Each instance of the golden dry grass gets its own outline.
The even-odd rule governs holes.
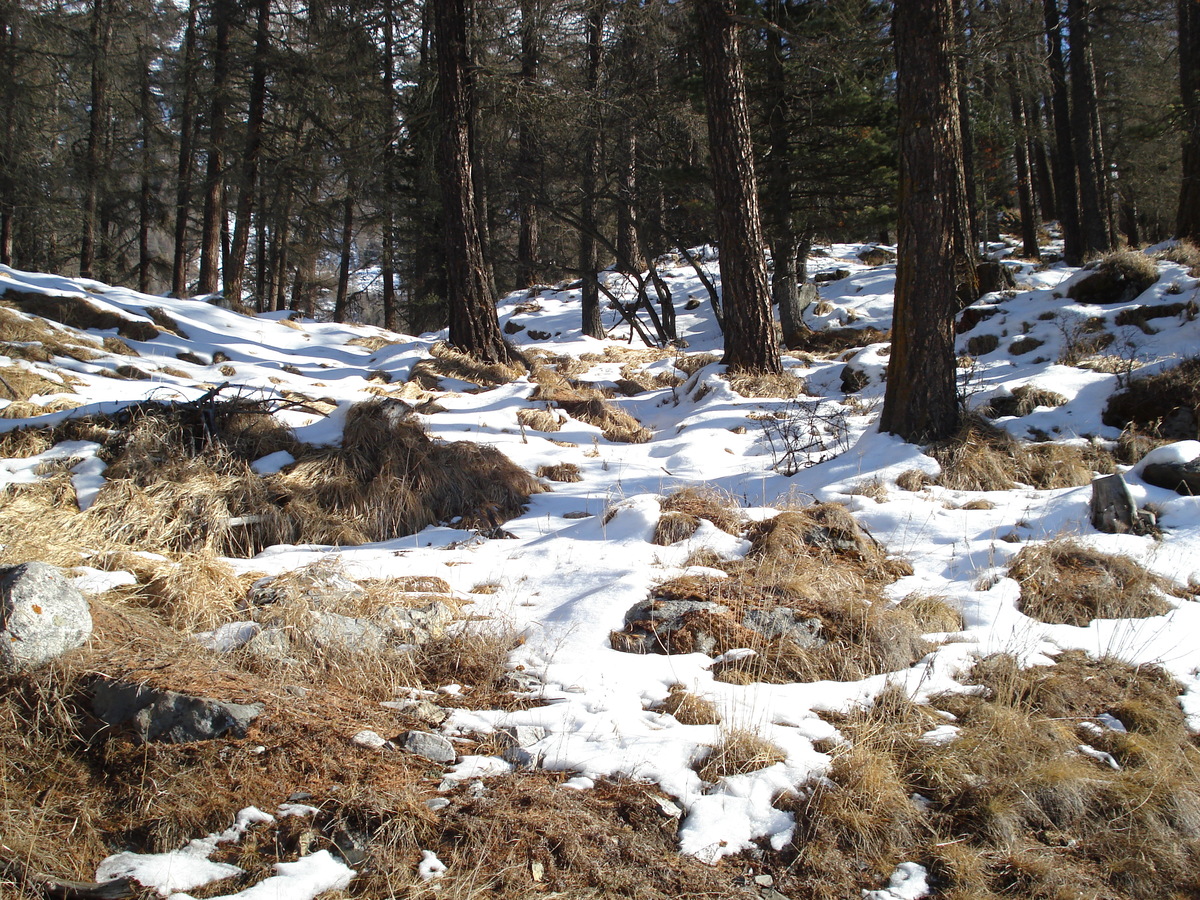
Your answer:
[[[789,373],[778,375],[760,375],[744,373],[731,373],[728,377],[730,387],[741,396],[749,398],[774,398],[791,399],[805,394],[805,384],[803,380]]]
[[[697,772],[702,780],[711,783],[725,777],[745,774],[763,769],[785,760],[787,756],[778,746],[749,729],[739,728],[723,729],[719,743],[712,746],[702,759],[698,761]]]
[[[1080,446],[1058,443],[1033,444],[1020,441],[978,416],[967,416],[955,437],[927,448],[927,452],[941,463],[942,470],[935,482],[941,486],[962,491],[1007,491],[1019,484],[1045,489],[1082,486],[1090,483],[1097,473],[1106,474],[1114,471],[1114,458],[1096,445]]]
[[[441,390],[441,378],[450,378],[473,383],[481,389],[511,383],[526,373],[526,368],[515,356],[513,364],[495,363],[485,363],[446,344],[436,344],[431,350],[431,357],[420,361],[413,367],[409,380],[427,390]]]
[[[714,703],[710,700],[686,690],[682,684],[675,684],[670,687],[668,695],[655,709],[660,712],[672,715],[681,723],[687,725],[719,725],[722,718]]]
[[[62,295],[46,295],[8,289],[4,295],[4,303],[23,312],[82,330],[104,330],[115,329],[122,338],[143,341],[153,340],[159,333],[159,329],[149,322],[136,320],[95,306],[82,297]]]
[[[538,478],[545,478],[551,481],[563,483],[576,483],[582,481],[582,476],[578,465],[573,463],[559,463],[559,464],[539,466],[536,473]]]
[[[1045,622],[1083,626],[1097,618],[1136,618],[1166,614],[1173,608],[1163,595],[1181,596],[1181,592],[1167,580],[1153,574],[1130,558],[1104,553],[1069,539],[1059,539],[1023,548],[1009,567],[1008,574],[1021,584],[1020,609],[1027,615]]]
[[[561,431],[562,421],[558,415],[548,408],[524,408],[517,411],[517,420],[522,426],[537,431],[551,433]]]

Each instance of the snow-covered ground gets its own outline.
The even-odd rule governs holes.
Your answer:
[[[490,444],[533,473],[540,465],[575,463],[583,479],[533,497],[526,514],[505,524],[516,540],[463,540],[464,532],[440,525],[397,540],[357,547],[274,546],[251,559],[230,561],[238,572],[280,573],[335,556],[350,578],[438,575],[472,603],[470,615],[515,628],[526,637],[509,662],[540,681],[538,706],[518,712],[458,710],[443,727],[450,736],[524,724],[546,729],[529,751],[542,767],[573,773],[569,786],[586,790],[593,779],[615,775],[656,782],[682,806],[681,851],[712,862],[766,840],[781,847],[795,822],[771,802],[829,765],[813,744],[837,734],[818,713],[864,703],[889,684],[903,684],[917,698],[963,687],[956,679],[978,656],[1003,650],[1044,666],[1066,648],[1164,666],[1187,689],[1181,700],[1192,728],[1200,727],[1200,603],[1172,599],[1168,615],[1136,620],[1097,620],[1085,627],[1043,624],[1018,612],[1019,585],[1004,575],[1006,565],[1027,542],[1069,534],[1098,549],[1128,555],[1177,582],[1200,581],[1200,501],[1148,485],[1134,469],[1126,475],[1138,505],[1155,505],[1163,538],[1099,534],[1088,524],[1089,487],[971,493],[930,486],[916,492],[896,488],[897,475],[916,468],[935,475],[939,464],[916,447],[876,431],[887,345],[877,344],[846,354],[870,381],[852,400],[840,388],[846,360],[785,356],[788,369],[806,381],[810,409],[843,417],[848,430],[836,449],[813,449],[814,463],[789,476],[777,472],[763,414],[796,411],[798,401],[744,398],[731,389],[718,363],[707,364],[680,387],[657,389],[613,401],[654,432],[645,444],[611,443],[593,426],[571,419],[553,436],[520,427],[517,417],[536,387],[527,379],[471,393],[452,383],[437,401],[446,410],[422,418],[432,436]],[[705,525],[690,539],[665,547],[651,544],[663,494],[698,483],[717,487],[740,500],[750,518],[766,518],[789,496],[844,503],[890,554],[909,560],[914,572],[888,588],[895,602],[917,591],[944,597],[964,614],[963,631],[931,636],[938,647],[910,669],[848,683],[732,684],[715,679],[708,655],[632,655],[611,649],[609,635],[653,586],[684,573],[688,557],[701,548],[728,559],[745,554],[748,543]],[[0,355],[0,377],[11,367],[34,369],[52,382],[70,373],[81,408],[0,422],[2,431],[147,399],[193,399],[226,380],[262,397],[294,392],[335,402],[332,414],[287,413],[287,422],[305,442],[336,443],[347,407],[367,398],[376,372],[400,384],[444,334],[401,338],[377,351],[348,339],[391,335],[376,328],[307,321],[284,325],[281,313],[248,318],[202,302],[149,296],[89,281],[0,269],[0,290],[75,295],[124,316],[148,320],[155,306],[178,324],[179,337],[165,332],[150,341],[128,340],[149,380],[116,380],[103,375],[128,357],[28,362]],[[1027,384],[1054,390],[1068,402],[998,421],[1015,435],[1077,441],[1114,441],[1119,434],[1099,419],[1119,376],[1056,363],[1082,320],[1100,315],[1112,323],[1127,305],[1084,308],[1064,297],[1075,271],[1061,267],[1034,272],[1016,267],[1030,289],[981,302],[993,315],[959,338],[961,353],[970,338],[992,333],[998,341],[963,377],[970,405],[978,406]],[[867,267],[857,260],[858,245],[835,245],[810,261],[810,273],[847,269],[850,276],[821,285],[822,304],[807,313],[812,327],[889,327],[895,266]],[[499,303],[501,324],[521,324],[513,343],[574,356],[627,346],[628,328],[606,311],[614,336],[604,342],[579,336],[579,290],[563,288],[515,293]],[[705,784],[692,766],[730,725],[754,731],[782,748],[787,758],[765,769]],[[1155,371],[1200,347],[1200,323],[1181,316],[1154,320],[1155,335],[1127,326],[1106,353]],[[721,351],[704,288],[688,265],[663,268],[677,303],[687,354]],[[687,725],[653,709],[677,683],[715,703],[726,725]],[[1179,265],[1163,262],[1159,281],[1135,303],[1198,300],[1198,282]],[[81,506],[104,484],[95,444],[50,450],[74,459]],[[0,461],[0,486],[36,480],[43,457]],[[466,757],[450,773],[460,779],[507,770],[502,759]],[[621,379],[622,358],[616,354],[579,376],[604,387]],[[633,364],[648,374],[674,371],[674,357]],[[1024,338],[1041,344],[1014,356],[1012,342]],[[962,508],[975,498],[990,501],[991,509]],[[497,585],[494,594],[469,593],[480,584]],[[879,482],[885,492],[860,493],[868,482]],[[686,312],[689,297],[704,301]]]

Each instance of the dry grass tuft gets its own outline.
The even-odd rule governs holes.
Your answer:
[[[356,336],[346,341],[347,346],[361,347],[373,353],[392,345],[393,341],[380,336]]]
[[[50,434],[53,441],[83,438],[101,441],[109,480],[87,513],[66,518],[63,535],[50,542],[106,547],[133,546],[160,552],[189,552],[205,549],[222,556],[248,556],[277,543],[355,544],[409,534],[435,522],[455,522],[463,527],[492,528],[521,511],[530,494],[545,490],[538,481],[494,448],[466,442],[446,444],[430,440],[403,402],[382,400],[361,404],[349,412],[341,448],[304,448],[259,405],[236,400],[202,409],[189,405],[141,404],[112,417],[69,420]],[[248,463],[278,449],[287,449],[300,460],[284,472],[260,478]],[[33,449],[37,439],[21,437],[21,444]]]
[[[1044,341],[1028,336],[1022,336],[1011,342],[1008,347],[1008,353],[1012,356],[1024,355],[1044,345]]]
[[[579,466],[573,463],[558,463],[560,464],[538,466],[537,477],[561,483],[575,483],[583,481]]]
[[[928,474],[921,470],[917,469],[910,469],[900,474],[896,479],[897,487],[905,491],[916,492],[935,482]]]
[[[1067,401],[1066,397],[1056,392],[1028,384],[1019,386],[1008,395],[994,398],[985,406],[979,410],[980,414],[990,418],[996,418],[1004,416],[1025,416],[1040,407],[1050,407],[1054,408],[1064,405]]]
[[[0,412],[0,416],[7,418],[21,418],[39,415],[48,411],[39,403],[26,403],[36,396],[45,398],[74,393],[73,384],[78,383],[75,379],[67,377],[60,381],[48,378],[37,370],[17,364],[0,368],[0,397],[14,402]],[[25,415],[18,415],[17,410],[23,411]],[[14,410],[18,403],[23,404]]]
[[[177,630],[188,632],[207,630],[239,618],[238,604],[245,598],[247,583],[235,574],[232,568],[209,550],[200,550],[182,555],[177,563],[160,566],[139,594],[148,606],[161,610],[167,622]]]
[[[441,378],[449,378],[474,383],[482,389],[510,383],[526,374],[527,369],[514,354],[512,364],[498,363],[485,363],[444,343],[438,343],[431,350],[431,358],[420,361],[414,366],[409,380],[428,390],[441,390]]]
[[[699,761],[697,772],[702,780],[713,783],[725,777],[740,775],[760,770],[786,760],[786,755],[778,746],[750,730],[739,728],[731,728],[723,731],[720,741]]]
[[[149,322],[136,320],[95,306],[82,297],[59,295],[46,295],[20,291],[8,290],[3,295],[4,303],[29,314],[82,330],[104,330],[115,329],[122,338],[143,341],[153,340],[159,333],[158,328]]]
[[[1033,444],[1022,442],[978,416],[967,416],[955,437],[928,448],[927,452],[941,463],[942,470],[936,481],[940,486],[963,491],[986,491],[1009,490],[1020,483],[1044,490],[1088,485],[1098,472],[1106,475],[1114,470],[1112,457],[1092,445],[1085,447],[1057,443]]]
[[[722,718],[714,703],[709,699],[687,691],[682,684],[675,684],[670,687],[668,695],[656,708],[657,711],[674,716],[676,720],[685,725],[719,725]]]
[[[521,426],[534,430],[549,433],[561,431],[562,421],[558,415],[549,409],[537,408],[524,408],[517,411],[517,419]]]
[[[791,399],[803,395],[806,389],[804,381],[789,373],[778,375],[761,375],[742,373],[729,373],[728,380],[731,388],[743,397],[752,398],[774,398]]]
[[[668,494],[659,502],[663,513],[680,513],[699,519],[706,519],[718,528],[732,535],[740,534],[744,526],[744,520],[738,500],[731,494],[710,486],[688,486]]]
[[[694,535],[700,523],[700,519],[690,513],[675,511],[664,511],[659,518],[651,542],[659,546],[669,546],[677,542],[689,539]]]
[[[1188,240],[1184,239],[1179,241],[1172,247],[1158,254],[1158,258],[1180,264],[1189,268],[1189,274],[1193,277],[1200,276],[1200,247]]]
[[[1163,595],[1182,596],[1169,581],[1153,574],[1130,558],[1100,552],[1070,539],[1058,539],[1022,549],[1009,567],[1008,575],[1021,583],[1020,608],[1025,614],[1044,622],[1082,626],[1097,618],[1137,618],[1167,614],[1173,607]]]
[[[958,733],[936,742],[922,736],[948,721],[931,708],[915,704],[896,688],[883,691],[870,706],[851,715],[831,717],[850,745],[837,749],[827,777],[809,782],[779,804],[797,814],[796,838],[779,860],[789,867],[777,887],[797,897],[844,898],[881,885],[900,860],[921,860],[947,897],[1055,897],[1101,896],[1132,900],[1189,895],[1199,859],[1200,761],[1178,705],[1179,686],[1155,666],[1135,667],[1073,651],[1060,656],[1055,665],[1022,669],[1011,656],[983,658],[963,679],[977,689],[935,697],[935,705],[951,713]],[[1129,720],[1142,722],[1147,731],[1118,732],[1102,725],[1093,717],[1133,709]],[[1119,758],[1120,770],[1080,752],[1083,743]]]
[[[609,401],[603,392],[593,386],[573,383],[553,370],[542,368],[536,374],[538,386],[532,398],[560,408],[575,419],[600,428],[605,438],[613,442],[630,443],[646,443],[652,436],[652,432],[645,428],[632,416]]]
[[[984,334],[968,338],[967,349],[968,354],[973,357],[978,357],[986,355],[996,350],[999,345],[999,336],[992,334]]]
[[[1153,258],[1144,253],[1134,250],[1121,250],[1106,255],[1093,265],[1091,274],[1073,284],[1067,293],[1069,297],[1079,303],[1106,304],[1127,302],[1136,298],[1156,282],[1158,278],[1157,264]]]
[[[1163,423],[1177,410],[1182,408],[1194,411],[1200,407],[1200,356],[1182,360],[1178,365],[1158,373],[1134,379],[1123,390],[1111,395],[1103,413],[1102,420],[1107,425],[1124,429],[1132,426],[1139,431],[1152,437],[1168,437],[1162,433]],[[1176,435],[1170,435],[1171,439],[1181,439]]]
[[[904,598],[897,606],[911,615],[923,633],[946,632],[956,632],[961,630],[964,624],[961,611],[950,605],[944,597],[921,593],[913,593]]]

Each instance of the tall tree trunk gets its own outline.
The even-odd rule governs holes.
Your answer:
[[[946,438],[956,430],[959,421],[953,322],[962,294],[975,294],[974,250],[970,239],[954,56],[953,14],[950,0],[896,0],[893,25],[896,55],[900,161],[898,251],[893,336],[880,429],[916,443]]]
[[[92,278],[96,254],[97,232],[97,212],[104,133],[108,120],[107,105],[108,48],[111,29],[106,8],[106,0],[93,0],[90,30],[90,39],[93,56],[91,68],[91,83],[88,133],[84,164],[84,179],[83,214],[79,269],[80,277]]]
[[[1108,230],[1108,205],[1105,199],[1103,163],[1099,132],[1096,88],[1090,36],[1092,11],[1089,0],[1067,0],[1070,47],[1069,57],[1071,81],[1071,121],[1079,183],[1079,207],[1083,252],[1085,256],[1110,250],[1111,246]]]
[[[1182,180],[1175,235],[1200,244],[1200,3],[1195,0],[1178,0],[1180,80],[1180,88],[1184,131],[1182,165]]]
[[[433,5],[433,29],[437,55],[438,86],[442,128],[439,144],[440,181],[442,187],[450,341],[454,346],[487,362],[508,362],[509,350],[503,342],[483,255],[474,188],[471,126],[474,110],[473,73],[469,65],[468,24],[472,18],[472,0],[441,0]]]
[[[187,294],[187,226],[190,213],[192,172],[193,168],[194,98],[194,82],[196,27],[198,0],[189,0],[187,24],[185,32],[182,77],[184,81],[180,115],[180,135],[177,173],[172,280],[172,293],[179,298]]]
[[[646,266],[638,238],[637,221],[637,136],[632,122],[626,121],[618,163],[617,206],[617,270],[629,274],[639,274],[645,270]]]
[[[240,300],[243,292],[243,283],[250,230],[257,194],[258,167],[263,139],[267,68],[270,39],[270,16],[271,0],[256,0],[256,31],[245,145],[243,151],[234,232],[228,258],[228,265],[224,273],[224,289],[226,296],[234,300]]]
[[[774,331],[765,257],[765,245],[760,226],[757,189],[743,73],[733,15],[735,0],[696,0],[700,47],[712,168],[725,323],[725,350],[723,361],[731,370],[758,373],[783,373]]]
[[[3,84],[1,88],[0,101],[3,105],[3,132],[0,136],[0,264],[13,266],[16,173],[14,143],[16,136],[16,88],[15,79],[17,32],[16,9],[14,4],[5,3],[0,8],[0,78]]]
[[[225,143],[230,20],[234,12],[232,0],[213,0],[212,10],[215,21],[215,43],[213,55],[213,77],[209,121],[205,197],[201,235],[199,290],[203,295],[218,292],[222,244],[221,235],[224,219],[224,183],[223,147]]]
[[[539,252],[539,223],[538,196],[541,186],[541,153],[534,127],[537,86],[542,45],[541,28],[541,0],[521,0],[521,67],[518,86],[522,94],[521,103],[518,109],[518,157],[516,163],[517,210],[519,222],[516,278],[518,287],[527,287],[542,280],[537,260]]]
[[[381,277],[383,281],[382,290],[383,326],[390,331],[398,331],[398,314],[395,287],[396,208],[397,162],[395,143],[398,115],[396,91],[394,16],[394,0],[384,0],[384,89],[387,99],[386,107],[388,116],[386,125],[387,143],[384,155],[384,172]]]
[[[1064,259],[1068,265],[1082,265],[1084,253],[1079,212],[1079,195],[1076,178],[1076,162],[1066,70],[1062,46],[1061,22],[1057,0],[1043,0],[1043,4],[1049,53],[1047,61],[1051,80],[1052,96],[1051,104],[1055,135],[1054,174],[1056,201],[1064,243]]]
[[[354,184],[351,180],[347,185],[347,191],[343,206],[343,221],[340,246],[339,273],[333,318],[334,322],[341,323],[346,321],[348,302],[348,291],[353,239],[354,207]]]
[[[1038,259],[1040,255],[1037,239],[1037,226],[1034,199],[1034,194],[1028,150],[1028,125],[1015,71],[1011,67],[1011,59],[1008,86],[1014,138],[1014,155],[1023,244],[1023,255],[1029,259]]]
[[[597,254],[594,235],[598,227],[596,212],[596,192],[600,174],[600,161],[602,133],[596,93],[598,88],[605,9],[604,0],[591,0],[587,12],[587,58],[585,75],[586,101],[586,125],[581,131],[584,150],[579,242],[579,265],[582,275],[582,295],[581,300],[582,330],[585,335],[596,338],[603,338],[605,333],[600,313]]]
[[[149,293],[151,285],[151,264],[150,241],[152,206],[151,173],[153,162],[152,138],[153,134],[152,119],[154,109],[151,82],[149,39],[148,27],[142,36],[141,57],[139,64],[140,83],[139,88],[139,103],[141,151],[139,182],[138,279],[138,291]]]
[[[765,165],[768,190],[765,214],[766,228],[770,240],[772,261],[771,285],[772,297],[778,311],[784,347],[797,347],[806,332],[799,303],[801,281],[797,271],[797,249],[799,241],[794,229],[791,197],[792,177],[788,100],[784,62],[785,50],[783,37],[779,29],[770,29],[767,34],[767,74],[764,92],[769,108],[767,121],[769,150]],[[772,0],[769,7],[770,20],[781,28],[784,24],[784,0]]]

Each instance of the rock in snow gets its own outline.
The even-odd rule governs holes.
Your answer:
[[[93,682],[93,712],[102,720],[113,725],[131,722],[135,733],[144,741],[160,740],[175,743],[185,743],[215,738],[228,733],[243,737],[250,722],[262,712],[263,704],[243,704],[187,695],[167,690],[161,690],[138,684],[132,684],[101,676]]]
[[[58,568],[39,562],[30,562],[17,566],[0,569],[0,672],[13,672],[39,666],[85,643],[92,631],[92,621],[87,601]]]

